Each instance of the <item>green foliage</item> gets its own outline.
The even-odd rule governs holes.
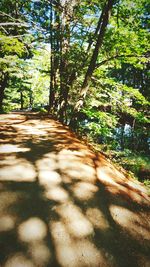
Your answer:
[[[135,154],[131,151],[123,151],[125,152],[117,153],[116,154],[116,159],[114,156],[116,162],[128,171],[130,171],[132,176],[134,173],[134,175],[137,179],[145,184],[150,194],[150,164],[149,157],[145,156],[146,155]]]
[[[29,60],[28,64],[30,65],[29,69],[30,77],[31,88],[33,100],[33,106],[35,106],[38,104],[43,105],[41,104],[48,105],[49,86],[50,84],[49,74],[50,64],[49,59],[50,55],[48,50],[44,50],[45,48],[43,49],[39,49],[36,53],[33,58]]]
[[[23,56],[25,52],[25,48],[23,43],[16,38],[12,37],[9,37],[0,33],[0,39],[1,55],[2,57],[10,55],[19,55],[17,56],[21,57]]]
[[[0,61],[3,63],[3,72],[9,72],[9,77],[10,77],[8,86],[5,91],[4,109],[19,109],[21,104],[21,98],[20,94],[22,91],[23,95],[24,108],[33,107],[39,105],[47,104],[48,102],[49,77],[48,75],[49,61],[49,51],[38,50],[32,59],[26,60],[20,59],[16,56],[7,56]]]
[[[82,121],[79,125],[80,131],[84,133],[87,133],[90,139],[96,142],[102,141],[102,143],[104,139],[106,143],[113,135],[113,130],[117,124],[117,119],[115,115],[104,112],[98,111],[97,109],[93,108],[89,109],[89,108],[81,110],[86,118],[86,119],[83,124]]]

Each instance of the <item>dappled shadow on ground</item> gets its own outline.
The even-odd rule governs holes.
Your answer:
[[[52,119],[38,116],[33,114],[12,114],[1,116],[1,143],[0,150],[1,154],[0,189],[0,267],[31,267],[35,266],[42,267],[60,266],[65,267],[106,267],[150,267],[149,253],[150,249],[150,222],[149,217],[150,203],[145,190],[140,183],[127,178],[114,167],[103,155],[94,153],[74,136],[68,129]]]

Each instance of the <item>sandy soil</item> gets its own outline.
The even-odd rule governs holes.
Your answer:
[[[1,130],[0,139],[1,166],[0,173],[0,267],[112,267],[150,267],[150,200],[147,195],[146,190],[140,183],[126,177],[121,173],[101,154],[96,154],[80,141],[65,127],[50,118],[40,117],[35,114],[18,114],[0,115],[0,126]]]

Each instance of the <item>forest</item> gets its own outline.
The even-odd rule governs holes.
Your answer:
[[[1,0],[0,7],[0,107],[0,113],[7,113],[15,111],[36,112],[43,114],[48,114],[65,125],[67,125],[97,151],[101,151],[116,164],[123,167],[133,176],[148,185],[150,185],[150,164],[149,160],[150,150],[150,115],[149,111],[150,105],[150,37],[149,25],[150,3],[144,0],[37,0]]]

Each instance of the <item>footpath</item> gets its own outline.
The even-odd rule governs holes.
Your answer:
[[[0,116],[0,232],[0,267],[7,267],[130,267],[150,267],[150,200],[142,184],[126,176],[118,170],[100,153],[96,154],[63,125],[56,121],[47,117],[41,117],[36,114],[25,114],[14,113]]]

